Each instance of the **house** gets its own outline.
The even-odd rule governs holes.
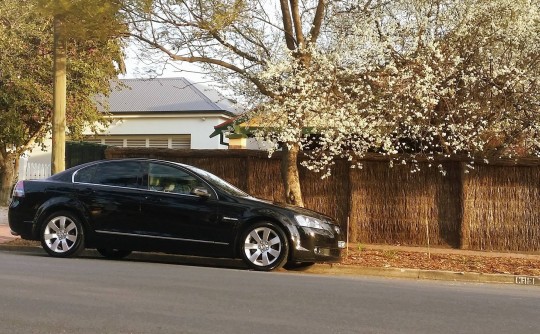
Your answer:
[[[219,139],[208,137],[214,131],[214,126],[234,117],[235,110],[231,102],[219,94],[216,90],[191,82],[184,78],[157,78],[155,79],[129,79],[119,80],[127,87],[118,89],[113,89],[108,100],[112,120],[112,124],[101,133],[97,135],[87,132],[85,141],[123,147],[151,147],[201,149],[218,149],[227,147],[220,144]]]
[[[108,100],[99,102],[108,102],[111,121],[110,127],[103,129],[98,135],[86,130],[84,141],[122,147],[155,147],[184,149],[224,149],[228,147],[221,142],[219,137],[209,138],[215,126],[233,118],[237,112],[232,102],[213,89],[203,85],[192,82],[185,78],[156,78],[154,79],[120,79],[121,87],[113,88]],[[27,169],[29,164],[51,164],[50,138],[44,151],[38,148],[27,154],[21,163],[21,169]]]

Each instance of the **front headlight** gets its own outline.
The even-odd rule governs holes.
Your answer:
[[[324,230],[331,230],[329,225],[323,221],[309,216],[300,215],[296,215],[295,218],[299,225],[305,227]]]

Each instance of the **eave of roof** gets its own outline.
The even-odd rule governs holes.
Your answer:
[[[109,113],[116,116],[131,115],[154,115],[158,114],[165,115],[173,115],[178,114],[187,115],[191,114],[197,116],[197,115],[212,114],[219,115],[223,115],[234,118],[235,114],[229,111],[225,110],[198,110],[194,111],[186,110],[181,111],[163,111],[159,112],[153,111],[110,111]]]

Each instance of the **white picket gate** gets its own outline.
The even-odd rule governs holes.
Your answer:
[[[21,159],[19,169],[19,180],[38,179],[42,179],[51,176],[51,164],[39,163],[28,163],[26,159]]]

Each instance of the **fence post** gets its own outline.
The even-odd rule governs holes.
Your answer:
[[[460,205],[460,216],[459,218],[460,222],[459,245],[460,249],[469,249],[470,245],[470,229],[467,209],[466,203],[467,199],[466,178],[465,170],[467,169],[465,162],[459,162],[459,169],[460,175],[459,179],[460,195],[459,199]]]
[[[18,179],[19,180],[26,180],[27,178],[27,172],[28,158],[22,157],[19,160]]]
[[[358,224],[355,220],[356,216],[352,212],[354,205],[353,206],[354,196],[354,187],[355,183],[353,179],[352,173],[357,171],[356,167],[355,169],[351,168],[351,164],[348,163],[349,166],[347,175],[348,177],[348,192],[347,215],[347,222],[348,220],[347,232],[348,240],[351,242],[358,242]]]

